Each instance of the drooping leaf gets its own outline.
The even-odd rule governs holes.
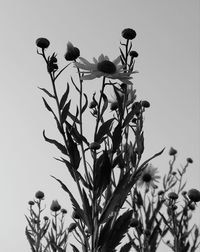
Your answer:
[[[128,183],[129,183],[130,178],[130,174],[128,171],[119,182],[114,191],[110,199],[105,206],[101,214],[99,222],[101,223],[105,222],[110,215],[114,210],[115,209],[121,208],[121,207],[125,200],[127,196],[128,192],[127,188],[126,188]]]
[[[132,246],[132,242],[128,242],[130,243],[127,243],[121,247],[120,252],[129,252]]]
[[[55,145],[63,154],[68,155],[68,153],[66,147],[57,141],[53,139],[51,139],[47,137],[46,138],[45,131],[44,129],[43,134],[45,141],[46,141],[50,143]]]
[[[110,134],[110,130],[112,122],[113,122],[114,118],[112,118],[108,120],[101,125],[95,137],[95,142],[100,142],[103,137],[105,136],[103,135]]]
[[[82,115],[83,113],[86,109],[88,105],[88,99],[86,94],[84,94],[85,99],[85,103],[81,110]]]
[[[44,88],[38,87],[38,88],[46,93],[49,97],[54,98],[55,98],[55,96],[51,94],[48,90]]]
[[[67,117],[71,103],[71,100],[69,100],[69,101],[64,107],[61,114],[61,123],[63,124],[65,121]]]
[[[108,101],[107,97],[103,92],[102,96],[103,100],[104,101],[103,106],[100,113],[100,119],[101,119],[104,113],[108,106]]]
[[[72,205],[74,210],[78,215],[84,222],[86,225],[86,223],[83,210],[80,207],[78,203],[73,195],[68,188],[61,180],[56,178],[57,177],[51,176],[53,178],[60,183],[61,186],[63,190],[69,194],[71,202],[72,202]]]
[[[66,126],[71,135],[72,135],[77,143],[80,144],[83,142],[85,142],[89,147],[89,144],[87,140],[84,136],[79,133],[76,127],[71,125],[71,124],[66,121],[65,124],[66,122]]]
[[[113,142],[112,150],[114,154],[115,152],[119,146],[122,140],[122,129],[120,121],[116,127],[115,127],[112,138],[112,144]]]
[[[84,188],[83,191],[83,205],[85,220],[87,224],[88,230],[91,234],[93,231],[93,225],[92,216],[92,212],[91,205],[90,207],[89,201],[86,194]]]
[[[74,246],[76,245],[70,244],[72,246],[73,250],[73,252],[81,252],[77,249],[78,248]]]
[[[69,132],[68,131],[67,129],[66,131],[68,141],[67,146],[67,147],[70,159],[70,161],[73,167],[77,170],[79,166],[81,158],[80,159],[80,154],[78,150],[77,145],[73,140]]]
[[[67,83],[67,87],[66,90],[63,95],[60,101],[59,107],[61,111],[62,108],[63,109],[64,106],[67,100],[69,93],[69,83]]]
[[[44,103],[46,108],[48,108],[46,109],[54,114],[52,109],[47,102],[43,96],[42,98]]]
[[[110,160],[107,151],[104,151],[103,153],[98,159],[95,165],[94,176],[94,187],[96,194],[97,197],[99,197],[103,192],[106,188],[109,183],[110,183],[111,175],[111,168],[112,168]]]

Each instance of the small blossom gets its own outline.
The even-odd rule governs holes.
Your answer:
[[[65,209],[61,209],[62,214],[67,214],[67,210]]]
[[[33,201],[29,201],[28,203],[31,207],[32,206],[35,204]]]
[[[171,147],[169,151],[169,155],[172,156],[176,155],[177,154],[177,150],[172,147]]]
[[[42,191],[38,191],[37,193],[36,191],[35,197],[38,199],[43,199],[44,197],[44,193]]]
[[[45,38],[38,38],[36,41],[37,48],[38,47],[44,49],[48,48],[50,44],[49,40]]]
[[[49,219],[49,217],[45,216],[42,218],[46,221],[50,220]]]
[[[191,201],[195,202],[199,202],[200,200],[200,191],[199,191],[196,189],[190,189],[188,192],[188,196]]]
[[[77,59],[80,55],[80,52],[78,48],[73,46],[74,45],[70,42],[68,42],[67,45],[67,51],[64,56],[67,61],[73,61]]]
[[[95,108],[98,104],[96,101],[91,101],[89,105],[90,110],[91,109]]]
[[[178,198],[178,194],[177,194],[174,192],[170,192],[168,195],[169,198],[173,200],[177,200]]]
[[[145,108],[149,108],[150,107],[150,103],[147,101],[145,100],[141,102],[141,105]]]
[[[92,142],[89,146],[90,149],[95,150],[100,149],[101,145],[100,144],[96,142]]]
[[[188,205],[189,209],[193,211],[195,210],[195,205],[196,204],[192,203]]]
[[[127,28],[123,30],[122,33],[122,37],[126,39],[131,40],[135,38],[136,37],[136,33],[135,30],[134,30],[130,28]]]
[[[191,158],[187,158],[187,162],[189,163],[193,163],[193,160]]]
[[[135,51],[130,51],[129,55],[133,58],[134,58],[138,57],[138,53]]]
[[[53,200],[51,205],[50,208],[53,212],[56,212],[60,210],[61,208],[61,207],[57,200]]]

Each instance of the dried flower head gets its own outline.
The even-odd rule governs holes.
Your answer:
[[[67,51],[64,56],[67,61],[73,61],[77,59],[80,55],[80,52],[78,48],[73,46],[74,45],[70,42],[68,42],[67,45]]]
[[[130,51],[129,55],[133,58],[134,58],[138,57],[138,53],[135,51]]]
[[[44,49],[48,48],[50,44],[49,40],[45,38],[41,38],[43,37],[39,38],[36,40],[36,43],[37,47]]]
[[[193,163],[193,162],[192,158],[187,158],[187,162],[189,163]]]
[[[136,37],[136,33],[135,30],[134,30],[130,28],[127,28],[123,30],[122,33],[122,37],[128,40],[131,40],[135,38]]]
[[[174,192],[170,192],[168,195],[169,198],[173,200],[177,200],[178,198],[178,194],[177,194]]]
[[[57,200],[53,200],[51,204],[50,209],[54,212],[56,212],[60,210],[61,208],[61,207]]]
[[[38,199],[43,199],[44,197],[44,193],[42,191],[38,191],[35,193],[35,197]]]

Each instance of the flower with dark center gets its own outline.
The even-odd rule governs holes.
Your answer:
[[[37,48],[38,47],[42,49],[45,49],[49,47],[50,43],[48,39],[44,38],[38,38],[36,41]]]
[[[149,190],[149,188],[154,188],[156,184],[155,183],[159,181],[157,180],[161,177],[156,174],[158,173],[157,168],[153,167],[150,163],[144,170],[141,175],[137,183],[138,186],[140,187],[145,186],[146,189]]]
[[[131,40],[135,38],[136,37],[136,33],[135,30],[134,30],[130,28],[127,28],[123,30],[122,33],[122,37],[128,40]]]
[[[102,54],[98,57],[98,61],[96,58],[92,58],[94,63],[90,63],[89,61],[82,57],[79,57],[80,61],[81,62],[75,62],[75,66],[80,69],[82,74],[83,74],[82,79],[85,80],[92,80],[96,78],[105,77],[111,79],[117,79],[123,83],[128,84],[132,84],[131,80],[130,82],[131,77],[132,79],[131,74],[136,73],[136,71],[130,72],[132,71],[125,71],[124,73],[124,66],[120,64],[120,57],[117,57],[114,61],[110,61],[108,57]]]

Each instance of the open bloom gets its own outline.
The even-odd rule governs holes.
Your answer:
[[[129,72],[131,71],[124,72],[123,65],[120,65],[120,57],[117,57],[114,61],[110,61],[108,57],[101,54],[98,59],[94,58],[93,59],[93,63],[91,63],[84,58],[83,57],[79,57],[80,61],[75,63],[76,67],[85,71],[82,71],[83,75],[84,74],[82,78],[84,80],[91,80],[97,78],[104,77],[102,76],[112,79],[117,79],[126,84],[131,84],[133,83],[129,80],[132,78],[130,75],[135,72]]]
[[[150,164],[149,164],[142,173],[138,181],[138,186],[145,186],[148,191],[150,187],[151,188],[155,188],[156,184],[155,183],[159,181],[157,180],[161,177],[156,174],[158,173],[157,168],[154,167]]]

